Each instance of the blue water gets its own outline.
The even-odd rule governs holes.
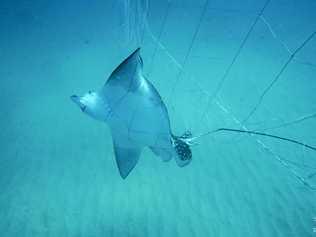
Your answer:
[[[173,132],[179,135],[188,129],[195,135],[222,127],[254,130],[294,139],[316,147],[316,35],[300,49],[274,83],[270,86],[291,56],[316,29],[316,2],[312,0],[271,1],[258,18],[265,1],[210,0],[206,6],[205,1],[181,0],[116,0],[80,1],[67,0],[63,1],[0,1],[0,66],[1,100],[0,205],[0,236],[59,236],[174,236],[293,236],[298,237],[316,236],[316,192],[311,189],[316,186],[316,152],[298,145],[265,137],[225,132],[202,137],[193,148],[193,159],[190,165],[180,169],[174,162],[164,163],[148,149],[144,150],[138,164],[126,180],[121,180],[115,163],[111,135],[107,126],[82,114],[69,98],[72,94],[100,88],[116,66],[136,48],[140,46],[144,64],[144,74],[157,88],[168,108]],[[254,114],[244,121],[255,107]]]

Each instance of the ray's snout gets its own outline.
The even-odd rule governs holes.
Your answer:
[[[80,97],[76,95],[72,95],[71,97],[70,95],[71,100],[75,103],[79,105],[80,101]]]
[[[74,95],[73,95],[70,97],[73,102],[78,105],[83,112],[84,112],[84,111],[86,108],[86,106],[82,103],[80,99],[81,99],[80,96]]]

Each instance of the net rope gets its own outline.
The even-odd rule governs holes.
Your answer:
[[[277,34],[271,25],[264,16],[264,13],[270,2],[270,0],[265,1],[263,6],[255,17],[250,27],[242,41],[230,64],[227,67],[216,88],[215,93],[211,93],[203,88],[195,76],[186,72],[185,67],[187,64],[193,48],[197,40],[204,19],[207,14],[207,10],[209,5],[209,0],[206,0],[201,8],[200,16],[187,51],[186,51],[183,63],[180,63],[171,53],[165,45],[160,41],[165,29],[172,6],[172,2],[168,0],[157,37],[152,32],[146,19],[145,28],[155,46],[151,60],[148,74],[152,73],[154,66],[154,60],[159,49],[164,52],[168,59],[175,65],[178,70],[178,73],[176,79],[171,88],[171,94],[174,93],[181,77],[186,74],[188,79],[194,82],[199,91],[207,97],[207,102],[206,107],[201,117],[201,121],[204,117],[208,118],[208,110],[210,105],[214,104],[240,128],[245,131],[250,131],[245,123],[253,114],[257,110],[261,103],[260,101],[243,121],[237,118],[237,117],[228,106],[224,104],[219,95],[224,82],[228,77],[230,70],[234,65],[247,42],[248,39],[257,25],[258,21],[262,21],[275,40],[277,40],[289,55],[289,58],[282,68],[278,75],[274,79],[267,89],[265,89],[259,98],[259,101],[269,91],[285,69],[292,60],[311,66],[316,66],[314,63],[307,62],[297,57],[296,55],[314,36],[316,32],[313,32],[293,53],[287,45]],[[288,160],[275,153],[272,148],[271,148],[257,136],[254,134],[248,134],[258,145],[262,149],[269,153],[278,163],[286,169],[302,184],[311,190],[316,190],[316,186],[312,185],[309,181],[316,176],[316,172],[315,171],[305,176],[301,175],[297,170],[297,168],[304,169],[311,169],[315,170],[316,168],[308,165],[302,164]],[[275,126],[259,130],[261,131],[270,130],[294,125],[316,117],[316,113],[311,113]]]

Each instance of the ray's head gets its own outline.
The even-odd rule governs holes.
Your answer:
[[[108,105],[102,96],[100,96],[98,92],[92,91],[90,91],[83,95],[84,96],[73,95],[70,97],[73,102],[78,105],[81,110],[81,111],[97,120],[106,121],[110,113],[110,110]]]

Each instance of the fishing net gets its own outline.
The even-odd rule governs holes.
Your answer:
[[[135,43],[136,44],[140,44],[142,41],[145,32],[145,28],[147,23],[147,17],[149,4],[148,0],[120,0],[123,7],[122,6],[123,12],[123,17],[122,28],[124,29],[125,39],[127,44]]]
[[[273,10],[277,6],[268,0],[257,6],[250,3],[242,8],[233,4],[229,7],[208,0],[188,6],[188,2],[167,1],[159,11],[159,23],[154,32],[151,27],[151,20],[147,18],[150,5],[148,1],[124,1],[129,39],[141,42],[140,32],[145,32],[145,44],[151,53],[144,72],[155,83],[166,102],[175,131],[180,133],[187,129],[196,135],[222,127],[229,127],[245,131],[254,131],[298,139],[303,144],[316,144],[316,139],[310,128],[315,128],[316,106],[310,101],[316,88],[314,83],[308,81],[314,75],[316,66],[311,52],[316,52],[315,43],[315,33],[312,27],[306,28],[294,39],[279,36],[278,31],[285,35],[293,26],[286,22],[279,22]],[[255,134],[239,135],[228,133],[223,140],[229,141],[233,145],[247,138],[258,152],[272,158],[301,183],[309,189],[315,189],[316,177],[315,152],[306,147],[296,147],[292,144],[284,144],[272,139],[267,139]],[[180,40],[170,41],[172,29],[187,27],[186,34],[178,33],[172,36]],[[203,140],[210,145],[217,135],[213,134]],[[191,25],[183,25],[182,20],[189,17]],[[185,8],[195,8],[190,13],[182,10]],[[159,67],[155,65],[159,62]]]

